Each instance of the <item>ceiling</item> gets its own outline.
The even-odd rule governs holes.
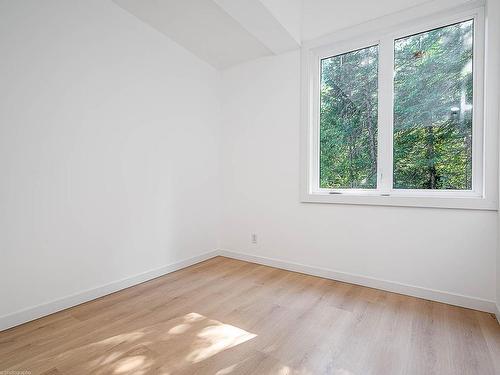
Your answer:
[[[113,0],[118,5],[140,19],[161,32],[215,67],[221,69],[246,61],[300,47],[299,43],[277,19],[268,7],[260,0]]]
[[[470,0],[243,0],[112,0],[118,5],[133,15],[155,28],[217,69],[223,69],[247,61],[299,48],[302,41],[314,39],[324,35],[380,17],[426,3],[456,5]]]
[[[365,22],[369,20],[400,11],[423,3],[430,2],[429,0],[303,0],[302,23],[302,40],[310,40],[341,29]]]

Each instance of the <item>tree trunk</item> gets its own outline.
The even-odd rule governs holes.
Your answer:
[[[371,108],[371,104],[367,95],[365,98],[367,114],[367,129],[369,134],[370,152],[371,164],[370,168],[371,176],[375,175],[377,170],[376,157],[377,159],[376,150],[376,141],[375,132],[373,126],[373,122]]]
[[[437,189],[437,174],[434,161],[435,154],[434,145],[434,136],[433,125],[427,127],[427,149],[428,171],[429,176],[428,185],[428,189]]]
[[[353,138],[351,134],[349,137],[349,182],[350,188],[355,188],[354,179],[353,161],[354,157],[353,155],[354,151]]]
[[[471,189],[472,187],[472,177],[469,173],[469,166],[471,165],[472,161],[472,140],[470,134],[466,131],[465,137],[466,153],[465,174],[465,188],[467,189]]]
[[[375,176],[377,171],[376,139],[375,132],[372,115],[372,105],[370,95],[370,85],[368,73],[365,74],[364,95],[364,99],[367,117],[366,118],[366,125],[369,137],[370,155],[370,177]]]

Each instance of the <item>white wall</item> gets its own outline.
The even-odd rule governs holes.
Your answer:
[[[462,295],[488,302],[500,299],[500,252],[497,248],[498,219],[495,212],[299,203],[299,174],[300,52],[257,60],[225,71],[220,78],[216,71],[112,3],[100,0],[0,1],[0,246],[0,317],[186,259],[217,248],[417,286]],[[223,122],[220,130],[218,84],[222,83]],[[220,185],[222,181],[223,217],[219,227]],[[258,244],[251,244],[250,233],[258,234]]]
[[[302,40],[307,41],[335,31],[381,17],[396,12],[417,6],[423,5],[427,7],[434,8],[448,7],[458,5],[471,0],[375,0],[310,0],[303,0],[303,9]]]
[[[500,65],[500,49],[497,47],[500,46],[500,1],[489,1],[487,5],[488,10],[487,27],[489,30],[489,43],[492,47],[490,53],[492,56],[493,63]],[[489,77],[488,84],[489,94],[493,96],[492,100],[499,104],[489,109],[491,112],[490,116],[492,117],[496,116],[500,125],[500,74],[497,69],[496,73],[493,77]],[[497,249],[497,258],[496,289],[497,318],[500,323],[500,237]],[[500,236],[500,227],[498,233]],[[500,226],[500,218],[498,222]]]
[[[0,0],[0,302],[0,316],[9,314],[217,249],[218,203],[219,111],[218,84],[219,75],[215,70],[111,2],[100,0],[38,0],[24,1]]]
[[[303,0],[260,0],[270,11],[273,15],[287,30],[300,45],[301,42]]]
[[[223,129],[223,148],[224,206],[221,248],[226,250],[373,278],[470,297],[480,305],[494,306],[495,297],[497,212],[463,210],[299,203],[299,128],[300,106],[300,55],[298,51],[279,56],[261,59],[225,71],[222,76],[224,112]],[[251,233],[258,234],[258,245],[250,244]]]

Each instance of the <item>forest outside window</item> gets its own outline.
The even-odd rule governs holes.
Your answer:
[[[394,31],[374,40],[345,42],[308,50],[306,117],[307,127],[306,158],[303,162],[305,173],[304,201],[377,204],[471,208],[484,197],[483,148],[484,121],[482,116],[483,76],[483,22],[480,11],[458,17]]]
[[[321,60],[320,115],[320,188],[340,188],[344,189],[355,188],[373,189],[377,187],[377,112],[378,90],[378,45],[365,48]]]
[[[474,20],[469,20],[399,39],[394,42],[394,130],[393,138],[394,170],[393,188],[398,189],[411,189],[472,190],[472,172],[473,79],[473,40]]]

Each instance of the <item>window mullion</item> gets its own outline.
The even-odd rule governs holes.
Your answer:
[[[392,38],[388,37],[380,40],[379,49],[379,73],[378,82],[379,88],[378,111],[378,161],[377,165],[378,171],[378,190],[384,194],[390,193],[393,183],[393,146],[392,142],[393,130],[393,42]]]

